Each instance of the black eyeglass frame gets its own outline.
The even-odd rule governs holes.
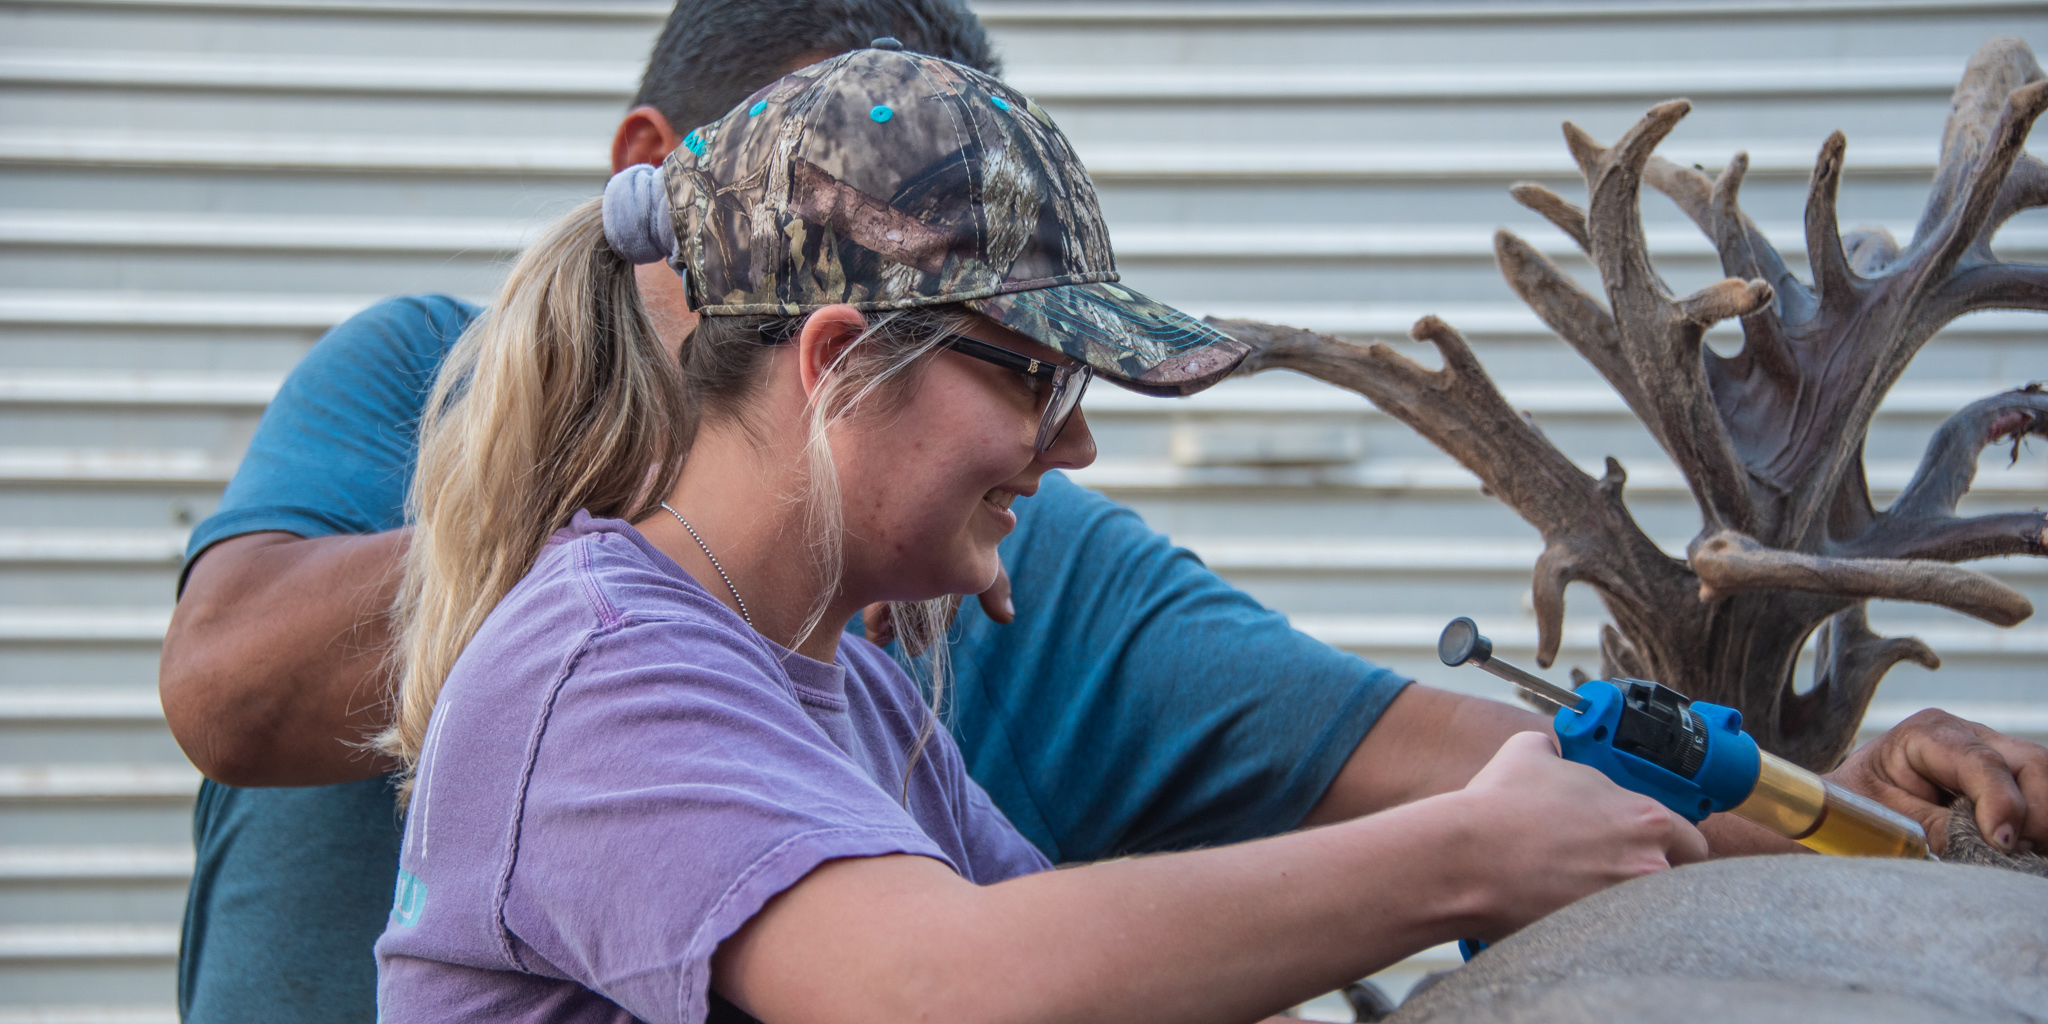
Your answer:
[[[1056,442],[1081,400],[1094,374],[1093,368],[1083,363],[1053,364],[957,333],[947,333],[941,343],[954,351],[1049,383],[1048,393],[1035,444],[1036,452],[1045,452]]]

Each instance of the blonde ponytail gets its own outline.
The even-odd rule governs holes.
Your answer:
[[[680,369],[663,348],[641,305],[632,267],[612,252],[604,237],[600,200],[576,208],[521,256],[490,310],[471,326],[449,355],[422,415],[416,481],[408,501],[413,530],[397,607],[399,680],[394,719],[376,745],[404,762],[401,801],[408,790],[436,699],[456,659],[490,612],[531,567],[549,536],[580,510],[635,521],[652,511],[674,486],[697,423],[686,402]]]
[[[437,698],[458,657],[493,609],[531,568],[547,539],[580,511],[634,522],[654,512],[674,488],[702,417],[743,417],[767,353],[801,327],[801,318],[706,317],[696,326],[677,359],[663,348],[642,306],[633,269],[605,241],[600,201],[593,200],[559,222],[518,260],[492,308],[466,331],[445,362],[423,413],[417,469],[407,508],[414,528],[396,607],[398,689],[392,723],[375,741],[377,748],[401,761],[400,803],[405,804]],[[809,410],[801,504],[810,558],[822,586],[794,647],[819,628],[840,628],[821,621],[842,579],[843,509],[827,431],[849,417],[907,396],[910,382],[965,316],[956,308],[886,313],[828,366]],[[935,703],[943,700],[948,599],[939,598],[898,609],[898,631],[908,648],[923,651]],[[919,733],[919,754],[937,723],[933,716]]]

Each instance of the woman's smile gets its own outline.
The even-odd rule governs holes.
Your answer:
[[[1020,496],[1018,491],[1000,487],[989,490],[984,494],[981,500],[992,512],[1005,527],[1005,533],[1016,524],[1016,515],[1010,508],[1015,499]]]

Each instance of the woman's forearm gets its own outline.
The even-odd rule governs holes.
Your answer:
[[[189,758],[210,778],[235,785],[313,785],[357,780],[389,771],[392,765],[359,745],[382,726],[388,714],[388,610],[396,593],[406,538],[404,530],[369,535],[308,538],[273,532],[243,535],[214,544],[193,565],[166,636],[160,672],[160,694],[170,728]]]
[[[1484,831],[1459,797],[1417,803],[1367,819],[1253,843],[1180,854],[1128,859],[1038,874],[979,889],[938,863],[913,856],[831,862],[774,902],[720,950],[715,976],[722,992],[763,1020],[847,1024],[928,1019],[956,1024],[1015,1021],[1240,1022],[1257,1020],[1376,970],[1429,945],[1478,932],[1488,908],[1482,873],[1471,863]]]
[[[932,859],[901,856],[828,862],[774,900],[719,948],[713,981],[724,995],[769,1024],[869,1024],[925,1019],[955,1024],[1038,1022],[1251,1022],[1376,970],[1428,946],[1459,937],[1493,940],[1587,894],[1641,875],[1705,857],[1707,843],[1691,825],[1648,798],[1619,789],[1595,770],[1558,759],[1547,734],[1530,732],[1512,736],[1463,789],[1335,825],[1229,847],[1108,862],[975,887]]]

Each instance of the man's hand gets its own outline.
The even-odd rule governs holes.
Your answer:
[[[1015,618],[1015,612],[1011,597],[1011,582],[1004,567],[999,564],[999,571],[990,587],[978,596],[986,616],[999,624],[1007,624]],[[864,608],[862,614],[864,628],[867,638],[878,646],[885,646],[896,638],[895,629],[887,603],[875,603]],[[957,611],[958,599],[953,597],[951,607]],[[912,657],[919,655],[922,651],[910,651]],[[950,628],[951,620],[950,613],[947,624]]]
[[[1983,836],[2002,851],[2048,850],[2048,747],[2011,737],[1939,710],[1929,709],[1916,714],[1857,751],[1827,777],[1922,823],[1937,855],[1946,842],[1949,813],[1946,804],[1950,794],[1967,797],[1975,803],[1977,823]]]

